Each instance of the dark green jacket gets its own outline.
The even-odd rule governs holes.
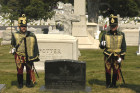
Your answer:
[[[125,36],[123,32],[115,31],[114,32],[110,30],[111,31],[104,32],[101,38],[99,47],[102,49],[104,49],[104,53],[103,51],[104,55],[110,55],[115,54],[113,55],[117,54],[117,57],[119,55],[124,56],[126,51],[126,45]],[[102,41],[106,41],[106,46],[102,46],[101,43]],[[114,50],[116,51],[113,51]]]
[[[34,35],[35,34],[29,31],[26,32],[26,34],[22,34],[22,33],[18,31],[19,32],[16,32],[13,34],[12,35],[11,43],[12,47],[15,47],[17,51],[16,52],[17,54],[23,56],[28,57],[28,61],[39,61],[39,52],[36,36]],[[26,47],[27,51],[25,53],[25,44],[26,43]],[[25,39],[26,37],[26,42]],[[24,44],[24,40],[25,42]]]

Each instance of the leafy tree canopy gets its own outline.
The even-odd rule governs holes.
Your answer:
[[[100,14],[104,16],[108,16],[109,12],[108,14],[108,10],[112,10],[111,9],[115,11],[117,13],[115,14],[120,14],[121,17],[131,17],[138,16],[140,9],[140,0],[101,0],[101,3],[105,3],[104,4],[100,6]]]
[[[56,9],[56,3],[59,1],[57,0],[0,0],[2,7],[2,8],[1,12],[5,13],[9,13],[11,14],[10,18],[14,20],[17,20],[20,14],[21,16],[22,12],[23,14],[24,12],[29,19],[39,20],[37,19],[42,19],[51,18],[54,13],[52,11],[55,7]],[[63,2],[65,3],[68,2],[73,3],[73,0],[58,0]]]
[[[26,16],[28,16],[29,19],[39,19],[44,17],[45,13],[44,11],[45,11],[44,7],[44,3],[42,1],[36,0],[32,0],[30,5],[29,5],[24,9]]]
[[[5,13],[9,13],[11,14],[10,18],[16,20],[19,16],[21,13],[25,13],[29,19],[36,19],[34,20],[42,19],[51,18],[54,13],[52,11],[55,7],[56,9],[56,3],[59,1],[57,0],[0,0],[2,7],[1,12]],[[116,11],[117,14],[120,14],[121,17],[131,17],[138,16],[140,13],[140,0],[92,0],[97,2],[93,2],[95,3],[99,3],[99,9],[97,12],[97,6],[94,12],[93,10],[94,14],[100,15],[103,15],[105,17],[109,15],[108,10],[112,9]],[[74,0],[58,0],[66,3],[68,2],[73,4],[74,2]],[[94,7],[95,6],[91,7],[94,8]]]

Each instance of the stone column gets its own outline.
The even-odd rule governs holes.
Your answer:
[[[86,22],[86,15],[85,17],[86,11],[86,4],[85,0],[74,0],[74,14],[76,15],[80,15],[81,19],[80,17],[81,21],[79,22],[73,22],[72,35],[75,36],[87,36],[87,28],[86,24],[87,20]]]
[[[74,0],[74,13],[78,15],[85,15],[86,11],[86,5],[85,0]]]
[[[86,11],[86,0],[74,0],[74,14],[76,15],[80,15],[80,17],[81,21],[79,22],[73,22],[72,32],[72,36],[75,36],[78,40],[78,48],[81,49],[98,49],[99,47],[99,41],[94,39],[93,36],[91,36],[87,30],[87,26]]]

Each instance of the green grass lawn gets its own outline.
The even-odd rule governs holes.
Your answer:
[[[80,61],[85,61],[86,63],[86,85],[91,87],[92,88],[92,92],[90,93],[140,93],[140,56],[138,56],[137,57],[136,52],[138,48],[137,46],[132,46],[134,47],[127,47],[127,53],[125,59],[125,60],[122,65],[122,70],[123,74],[126,84],[124,85],[121,83],[117,82],[118,88],[114,88],[106,89],[105,84],[105,72],[103,58],[103,53],[102,55],[103,50],[80,50],[81,54],[81,55],[79,58]],[[39,91],[40,87],[45,84],[44,81],[44,77],[45,77],[43,72],[39,72],[40,79],[37,78],[37,84],[32,88],[28,88],[25,86],[24,85],[23,89],[18,89],[17,86],[17,79],[16,75],[17,71],[16,70],[16,66],[14,60],[14,56],[10,54],[9,53],[10,46],[9,45],[5,46],[0,46],[0,84],[6,84],[6,89],[3,90],[3,93],[43,93]],[[24,79],[25,79],[25,73],[24,71]],[[24,84],[25,84],[25,80],[24,80]]]

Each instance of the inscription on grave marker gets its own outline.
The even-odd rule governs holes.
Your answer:
[[[72,36],[66,35],[49,34],[48,34],[36,34],[37,39],[38,43],[38,45],[40,56],[39,54],[40,60],[41,62],[45,62],[45,60],[63,59],[70,59],[77,60],[78,58],[78,42],[76,38]]]
[[[86,69],[86,65],[85,62],[80,62],[73,60],[49,60],[51,61],[46,61],[45,64],[45,83],[46,89],[64,89],[69,90],[74,89],[78,90],[85,89],[86,73],[85,74]]]

